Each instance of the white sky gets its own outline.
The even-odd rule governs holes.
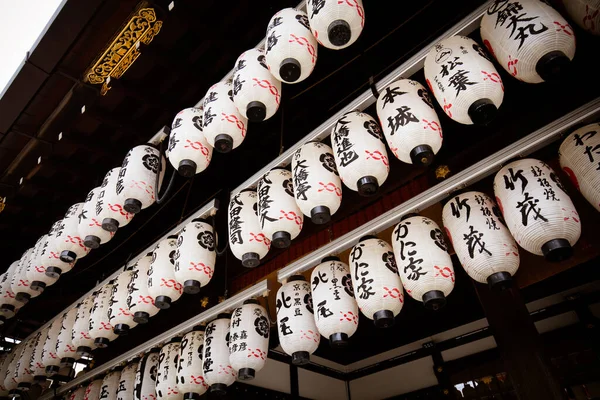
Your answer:
[[[0,0],[0,97],[2,96],[7,85],[16,71],[24,60],[27,52],[31,49],[59,6],[66,0]]]

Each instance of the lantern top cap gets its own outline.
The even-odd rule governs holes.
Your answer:
[[[302,275],[293,275],[288,278],[288,282],[301,281],[306,281],[306,278]]]
[[[192,331],[196,332],[199,331],[204,331],[206,330],[206,326],[202,325],[197,325],[192,328]]]
[[[253,304],[257,305],[261,303],[257,302],[259,301],[255,299],[248,299],[243,302],[244,305],[249,304]]]
[[[178,235],[171,235],[166,238],[168,239],[177,239],[178,237]]]
[[[420,216],[419,214],[415,212],[411,212],[411,213],[406,214],[401,217],[400,221],[403,221],[409,218]]]
[[[207,218],[199,217],[194,219],[190,222],[196,222],[209,223]]]
[[[218,314],[218,315],[216,319],[225,319],[223,318],[230,319],[231,317],[231,313],[222,313]]]
[[[278,170],[287,170],[287,167],[285,166],[275,166],[277,167],[273,167],[269,172],[271,171]]]
[[[117,366],[110,372],[118,372],[122,371],[124,367],[122,366]]]
[[[182,341],[182,338],[180,337],[174,337],[170,339],[168,343],[177,343]]]
[[[129,364],[131,364],[139,362],[142,359],[138,356],[135,357],[131,360],[130,360]]]
[[[337,261],[339,262],[341,261],[339,257],[331,255],[332,256],[327,256],[322,259],[321,262],[322,263],[333,261]]]
[[[369,234],[364,236],[359,239],[359,242],[362,242],[371,239],[377,239],[379,238],[375,235]]]
[[[255,189],[250,188],[247,188],[240,190],[241,191],[237,194],[250,191],[255,192]]]

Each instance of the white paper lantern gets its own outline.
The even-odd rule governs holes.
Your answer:
[[[209,145],[219,152],[226,153],[238,147],[243,141],[247,132],[247,119],[237,109],[233,101],[233,88],[230,80],[223,82],[218,82],[211,87],[206,94],[203,106],[204,112],[204,118],[203,133]]]
[[[160,190],[166,167],[164,157],[160,155],[158,149],[148,144],[139,145],[130,150],[123,161],[115,187],[118,203],[123,205],[124,211],[131,213],[136,214],[155,203],[157,188],[156,189],[157,173],[159,177],[158,189]]]
[[[46,327],[40,331],[35,335],[35,339],[34,349],[31,358],[31,362],[30,366],[32,373],[34,377],[34,381],[39,382],[43,382],[47,379],[45,370],[45,366],[43,363],[43,351],[45,343],[46,338],[48,334],[50,327]]]
[[[46,369],[45,370],[47,376],[51,377],[59,372],[61,360],[56,351],[58,337],[62,324],[62,318],[56,317],[49,327],[43,348],[42,361]]]
[[[0,356],[0,396],[7,396],[9,392],[9,390],[5,387],[4,382],[4,378],[6,375],[7,370],[10,363],[10,353],[5,353],[1,355]]]
[[[136,262],[132,267],[132,277],[128,287],[127,305],[129,309],[133,314],[133,320],[139,324],[144,324],[148,322],[149,318],[157,314],[159,310],[154,304],[154,298],[148,293],[148,272],[150,268],[152,260],[152,253],[149,253]]]
[[[503,167],[496,175],[494,181],[494,193],[507,225],[512,235],[520,246],[531,253],[544,256],[548,261],[561,261],[571,256],[573,252],[572,248],[580,237],[581,231],[581,225],[579,216],[571,200],[560,182],[558,177],[548,165],[541,161],[533,159],[523,159],[511,163]]]
[[[202,367],[202,355],[204,343],[204,327],[200,326],[196,326],[192,331],[183,336],[180,347],[179,364],[176,383],[179,390],[184,395],[184,399],[193,399],[205,393],[209,388],[204,379]]]
[[[116,232],[119,227],[124,227],[131,221],[135,214],[126,211],[123,206],[123,202],[119,197],[116,189],[119,179],[121,171],[121,167],[117,167],[108,171],[100,187],[95,206],[95,217],[101,224],[103,229],[110,232]]]
[[[139,364],[140,359],[136,357],[128,364],[124,367],[120,374],[119,383],[117,393],[117,400],[132,400],[134,397],[135,382],[136,374]]]
[[[300,233],[303,226],[303,215],[296,203],[294,196],[292,176],[291,172],[281,167],[278,167],[266,173],[258,182],[258,213],[261,230],[276,248],[286,248],[290,246],[291,240],[296,238]]]
[[[363,30],[365,19],[365,15],[362,0],[318,0],[307,3],[307,8],[311,31],[319,43],[325,47],[336,50],[342,49],[347,47],[354,43],[358,38]]]
[[[66,399],[69,400],[84,400],[85,398],[86,387],[79,387],[71,392]]]
[[[233,77],[233,101],[240,114],[253,122],[259,122],[271,118],[277,111],[280,103],[281,93],[281,82],[276,79],[269,71],[268,67],[265,62],[265,52],[261,49],[252,49],[245,52],[237,59]]]
[[[291,84],[303,81],[312,73],[317,60],[318,44],[310,29],[308,16],[305,12],[291,8],[285,8],[276,13],[271,19],[267,28],[266,41],[265,60],[269,70],[276,79]]]
[[[583,29],[595,35],[600,35],[600,0],[563,0],[562,3],[570,17]]]
[[[183,394],[179,389],[176,382],[179,363],[179,357],[181,337],[176,337],[171,340],[171,342],[163,346],[160,352],[156,380],[156,398],[160,400],[179,400],[183,399]]]
[[[108,311],[108,316],[115,334],[119,335],[123,335],[128,333],[130,329],[134,328],[138,324],[133,320],[134,316],[127,304],[127,299],[129,295],[129,285],[133,277],[133,273],[131,270],[127,270],[120,273],[115,280],[112,287],[112,293]]]
[[[269,347],[269,339],[270,325],[268,315],[265,309],[261,306],[257,300],[250,299],[245,301],[243,305],[235,309],[231,317],[229,341],[229,357],[230,363],[239,380],[245,381],[254,379],[256,372],[261,370],[264,366],[267,359]]]
[[[437,224],[431,219],[420,216],[412,216],[404,219],[396,226],[392,234],[394,254],[400,278],[407,293],[416,300],[423,302],[425,307],[432,310],[437,310],[445,305],[447,297],[454,288],[455,276],[451,258],[447,251],[447,247],[442,232]]]
[[[575,131],[566,138],[561,145],[559,151],[559,158],[561,167],[569,177],[576,188],[580,191],[587,201],[591,203],[600,212],[600,155],[597,153],[600,148],[600,123],[595,123],[583,127]]]
[[[331,139],[337,170],[340,175],[340,179],[347,187],[363,196],[373,196],[387,178],[389,171],[389,162],[381,129],[378,124],[370,115],[356,111],[351,111],[340,118],[331,133]]]
[[[463,36],[454,36],[443,40],[432,48],[426,58],[424,67],[425,77],[429,88],[448,117],[462,124],[473,124],[484,125],[490,122],[496,115],[504,97],[504,89],[502,81],[494,66],[481,46],[471,39]]]
[[[57,356],[61,359],[61,366],[66,366],[71,367],[77,358],[77,347],[73,344],[72,333],[78,311],[77,306],[64,313],[61,319],[61,327],[58,335],[56,349]]]
[[[229,360],[229,352],[228,343],[230,339],[230,314],[221,314],[206,326],[203,351],[203,373],[205,381],[210,387],[210,392],[217,395],[222,395],[226,393],[226,388],[232,384],[236,379],[237,375]]]
[[[99,398],[99,400],[117,400],[117,395],[119,384],[121,372],[122,368],[118,367],[108,373],[104,378],[103,377]]]
[[[105,244],[112,239],[114,232],[110,232],[102,228],[102,220],[96,217],[96,207],[98,200],[98,194],[102,191],[102,187],[96,187],[89,192],[84,203],[79,216],[78,232],[80,238],[83,238],[83,244],[90,249],[97,249],[101,244]]]
[[[183,292],[190,294],[195,294],[199,292],[201,288],[207,285],[210,281],[214,272],[216,261],[216,243],[214,231],[212,225],[201,219],[195,219],[185,226],[179,234],[177,241],[177,247],[175,255],[174,275],[176,280],[183,285]]]
[[[31,364],[31,359],[35,346],[36,342],[34,336],[26,341],[24,345],[16,365],[15,366],[15,378],[18,384],[18,389],[24,391],[28,391],[31,387],[34,377],[33,372],[30,366]]]
[[[145,400],[156,399],[155,389],[157,372],[159,359],[159,353],[160,349],[156,348],[147,353],[146,353],[140,362],[136,374],[136,378],[134,394],[135,400]]]
[[[31,282],[30,287],[34,290],[39,291],[41,294],[45,289],[45,288],[52,285],[57,281],[58,277],[53,274],[50,275],[46,274],[46,269],[45,262],[47,256],[49,237],[48,235],[43,235],[37,242],[30,262],[26,272],[26,278]]]
[[[102,386],[102,379],[97,379],[88,384],[85,391],[84,396],[84,400],[99,400]]]
[[[76,350],[77,357],[84,355],[90,355],[92,350],[94,347],[94,339],[90,334],[90,317],[91,311],[94,305],[94,301],[97,294],[94,293],[83,300],[84,301],[77,306],[77,311],[72,330],[72,343]]]
[[[231,251],[237,259],[241,260],[244,267],[251,268],[258,266],[261,260],[268,252],[270,248],[271,240],[262,232],[258,215],[257,192],[251,189],[244,189],[233,197],[229,204],[229,243]]]
[[[320,142],[310,142],[305,144],[294,153],[292,160],[292,167],[294,190],[297,205],[304,215],[311,217],[312,222],[316,224],[324,224],[330,221],[331,216],[340,208],[342,197],[341,181],[338,174],[332,148]]]
[[[108,314],[112,293],[112,281],[103,286],[95,298],[94,303],[90,312],[89,329],[90,338],[94,339],[94,345],[99,348],[104,348],[108,346],[109,342],[117,338],[118,335],[113,332],[114,327],[112,325]]]
[[[14,374],[15,368],[17,363],[24,344],[25,343],[15,346],[9,354],[9,360],[7,369],[6,367],[5,375],[0,378],[4,379],[4,385],[5,389],[11,393],[17,389],[18,382],[16,380]]]
[[[347,264],[341,262],[339,257],[325,257],[320,264],[314,268],[311,275],[313,304],[316,308],[314,316],[316,325],[320,334],[329,339],[331,347],[344,347],[348,345],[348,340],[356,331],[359,319],[359,309],[352,290],[350,269]]]
[[[277,310],[278,331],[280,344],[285,353],[291,356],[293,365],[302,365],[308,363],[310,356],[318,347],[320,340],[320,335],[316,326],[313,314],[313,302],[309,283],[305,281],[304,277],[300,275],[294,275],[288,279],[287,283],[283,284],[278,291],[276,304]]]
[[[538,83],[558,78],[574,57],[576,48],[574,31],[565,19],[555,10],[544,2],[539,0],[525,0],[513,1],[503,0],[492,3],[483,17],[481,21],[480,33],[484,43],[490,52],[504,69],[517,79],[529,83]]]
[[[183,292],[183,286],[175,278],[175,271],[174,271],[177,240],[177,236],[175,235],[162,240],[156,247],[152,255],[152,262],[147,274],[148,282],[147,280],[148,294],[154,298],[154,306],[160,309],[166,309],[170,308],[171,303],[177,301],[181,296]]]
[[[2,314],[0,320],[3,324],[6,319],[12,318],[23,304],[23,303],[16,300],[16,293],[12,290],[11,283],[12,278],[19,264],[19,260],[13,262],[5,273],[0,276],[0,311]],[[1,374],[0,376],[0,382],[1,380]]]
[[[185,177],[191,177],[205,170],[210,163],[212,156],[213,149],[208,143],[203,133],[203,108],[188,108],[179,112],[176,116],[173,122],[169,139],[168,156],[170,162],[173,167],[178,170],[179,174]]]
[[[54,247],[60,255],[60,260],[66,263],[71,263],[86,256],[91,249],[84,245],[83,239],[79,234],[79,221],[80,221],[84,203],[76,203],[69,208],[62,221],[62,223],[54,237]]]
[[[33,248],[29,248],[22,256],[15,270],[11,279],[11,289],[14,294],[15,292],[15,298],[19,303],[25,304],[32,298],[39,296],[40,292],[31,288],[31,282],[27,279],[26,274],[27,269],[29,266],[33,252]]]
[[[448,237],[451,241],[460,263],[471,278],[480,283],[489,283],[492,288],[504,288],[510,285],[512,277],[517,271],[520,259],[517,246],[514,240],[501,217],[500,211],[494,201],[486,194],[479,192],[469,192],[456,195],[443,207],[443,223]]]
[[[57,235],[64,230],[64,224],[62,219],[55,222],[48,233],[47,247],[45,247],[40,255],[41,257],[39,261],[40,266],[46,267],[46,275],[54,279],[58,279],[62,273],[69,272],[75,264],[75,261],[69,262],[60,260],[62,243],[57,241]]]

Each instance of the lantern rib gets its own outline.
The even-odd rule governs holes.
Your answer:
[[[331,255],[336,255],[353,246],[365,235],[380,232],[398,223],[403,215],[413,212],[417,212],[435,204],[451,194],[493,174],[512,159],[524,157],[538,150],[559,139],[562,134],[584,124],[589,123],[600,116],[600,97],[558,119],[451,177],[381,215],[313,252],[301,258],[278,271],[278,280],[283,283],[291,276],[305,271],[320,263],[322,258]]]

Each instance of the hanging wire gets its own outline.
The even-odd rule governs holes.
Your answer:
[[[159,187],[160,178],[160,174],[162,170],[162,164],[163,146],[164,140],[161,140],[159,147],[159,162],[158,171],[156,175],[155,185],[156,191],[156,200],[155,198],[156,203],[160,205],[164,202],[172,188],[177,173],[178,173],[176,169],[173,170],[169,183],[166,190],[161,197]]]

